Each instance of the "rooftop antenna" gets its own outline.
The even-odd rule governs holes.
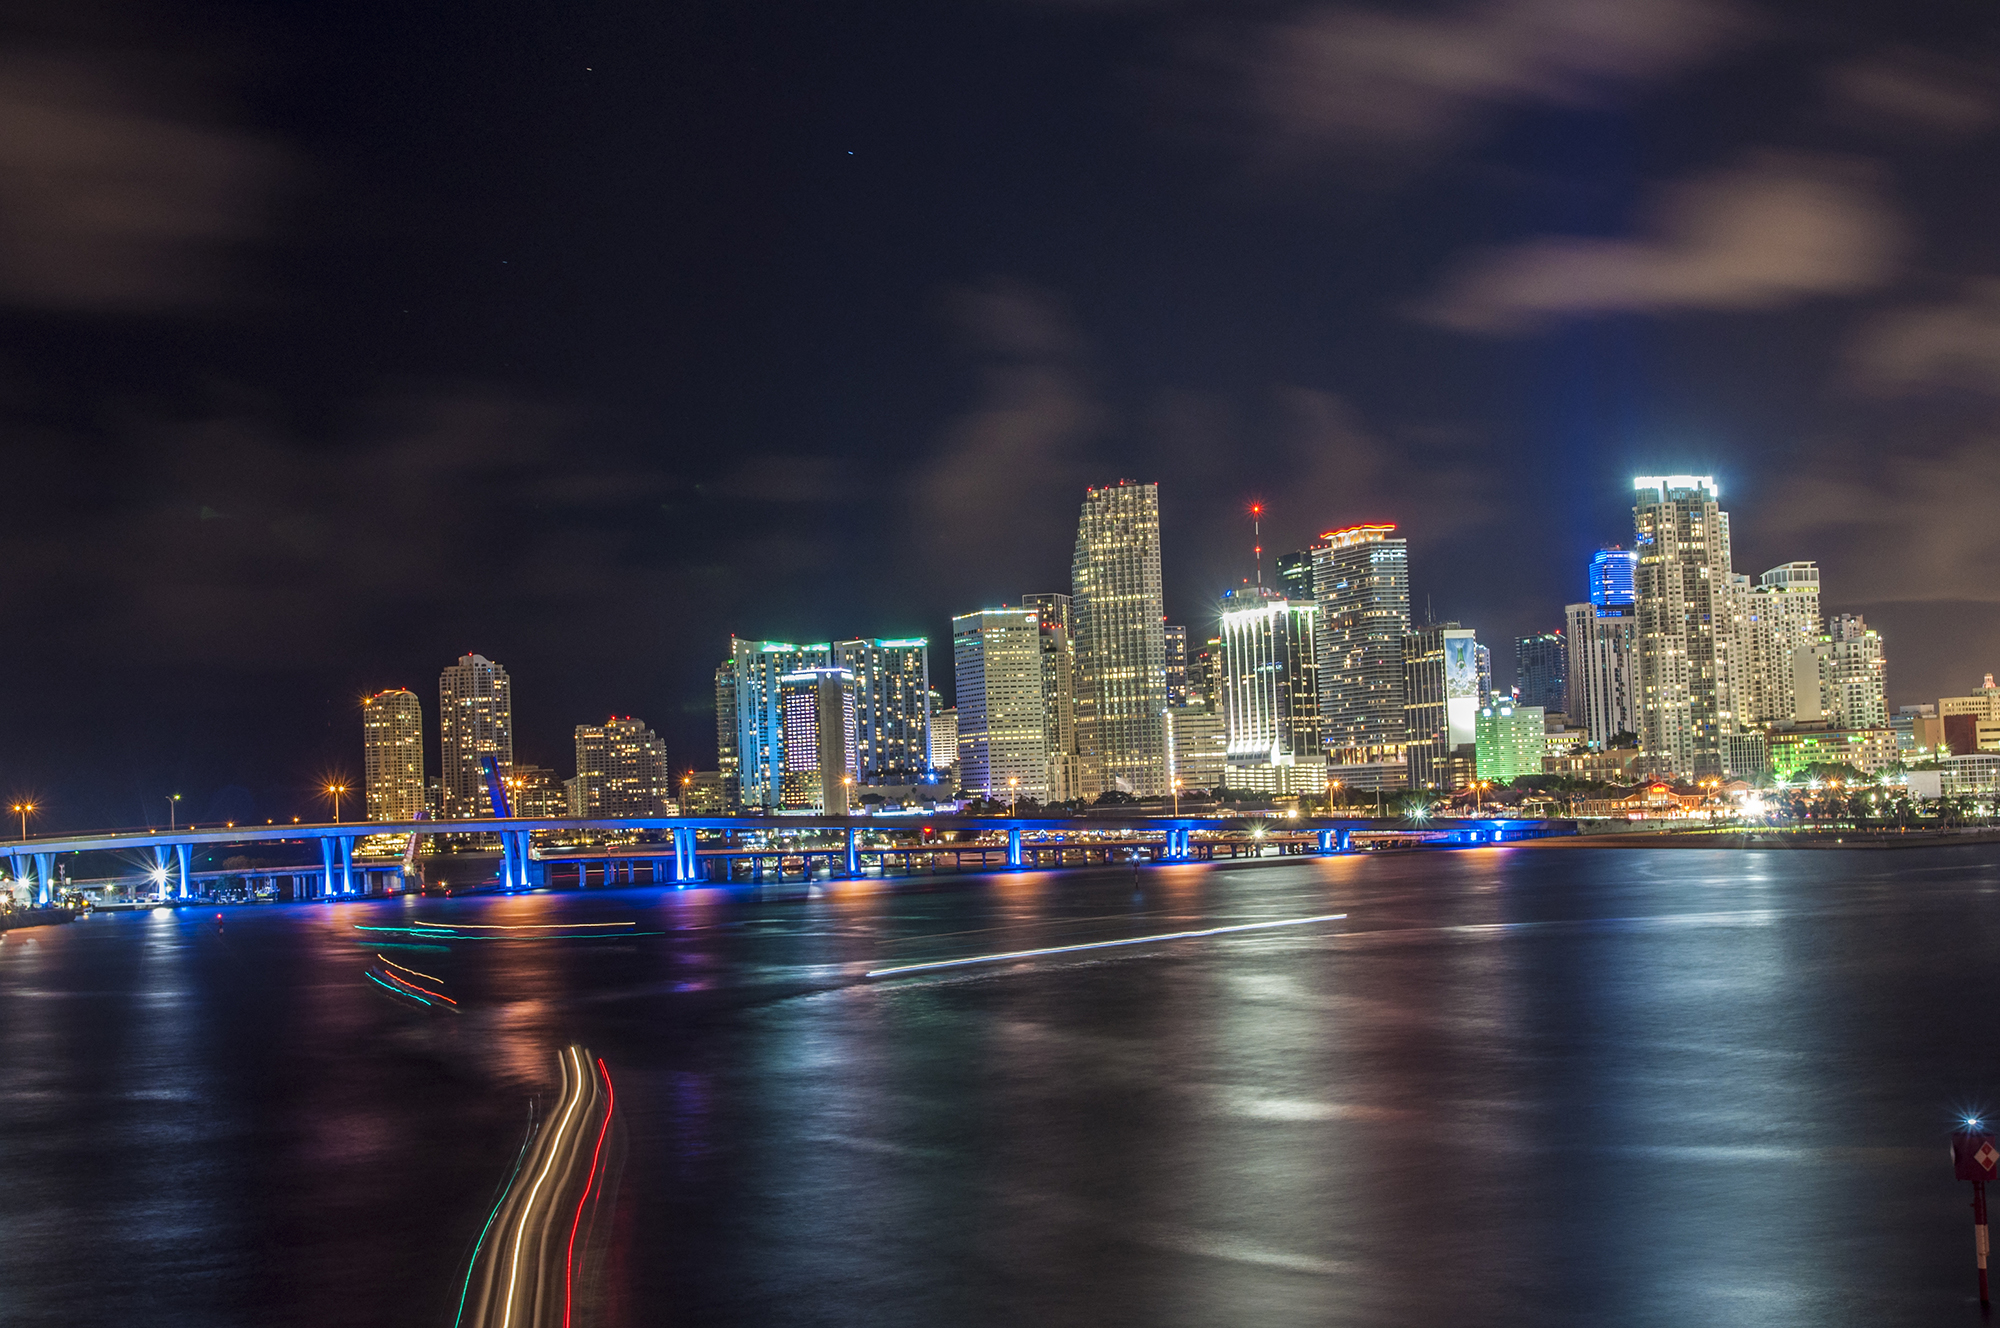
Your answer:
[[[1253,549],[1256,561],[1256,583],[1259,589],[1263,587],[1261,564],[1261,523],[1262,503],[1253,503],[1249,509],[1253,519]]]

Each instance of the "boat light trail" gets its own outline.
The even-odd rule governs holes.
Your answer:
[[[454,930],[544,930],[551,929],[572,930],[592,928],[636,927],[636,921],[601,923],[500,924],[444,924],[413,920],[414,927]]]
[[[596,1067],[604,1082],[607,1098],[604,1117],[599,1130],[584,1188],[577,1205],[565,1257],[565,1271],[563,1328],[571,1328],[573,1297],[575,1243],[585,1204],[595,1183],[605,1135],[608,1131],[615,1108],[615,1096],[609,1075],[603,1061],[600,1057],[596,1062]]]
[[[372,973],[365,974],[372,981],[397,995],[406,996],[428,1006],[433,1003],[421,997],[415,995],[411,992],[382,981]]]
[[[378,953],[377,958],[390,967],[398,969],[413,976],[426,979],[430,981],[442,983],[443,979],[432,975],[424,974],[418,971],[386,959],[386,957]]]
[[[500,1328],[510,1328],[518,1282],[521,1250],[526,1241],[528,1225],[535,1214],[536,1199],[557,1159],[559,1148],[551,1147],[540,1173],[526,1198],[515,1237],[508,1282],[503,1293],[503,1315]],[[555,1127],[555,1139],[559,1143],[567,1132],[570,1120],[582,1099],[581,1082],[573,1094],[569,1088],[569,1062],[575,1060],[578,1081],[584,1077],[584,1071],[575,1047],[568,1050],[564,1066],[565,1093],[569,1098],[559,1124]]]
[[[873,978],[1116,947],[1199,938],[1284,927],[1300,926],[1345,919],[1348,915],[1336,914],[1223,926],[1219,927],[994,954],[898,966],[869,971],[865,976]]]

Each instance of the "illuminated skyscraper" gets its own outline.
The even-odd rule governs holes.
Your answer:
[[[573,733],[577,777],[572,806],[578,815],[596,817],[669,815],[674,794],[665,743],[641,721],[630,717],[610,717],[601,725],[577,725]]]
[[[1189,640],[1187,626],[1168,624],[1163,627],[1168,705],[1172,707],[1186,706],[1189,702]]]
[[[859,724],[855,677],[849,670],[835,666],[822,666],[793,672],[778,680],[783,729],[783,767],[780,779],[780,804],[787,810],[817,811],[836,816],[848,815],[859,771],[858,754]]]
[[[1319,607],[1319,696],[1324,739],[1333,759],[1341,763],[1377,762],[1401,757],[1405,743],[1402,644],[1410,625],[1407,541],[1394,535],[1395,525],[1368,525],[1327,532],[1312,548],[1315,599]]]
[[[1799,699],[1800,720],[1817,720],[1837,729],[1849,730],[1888,727],[1889,721],[1885,697],[1885,662],[1881,636],[1857,614],[1843,614],[1832,619],[1826,632],[1800,655],[1801,686],[1812,689]],[[1807,700],[1815,704],[1817,715],[1805,714]]]
[[[1525,775],[1538,775],[1543,772],[1546,749],[1545,716],[1541,707],[1517,706],[1510,702],[1496,700],[1480,708],[1476,721],[1476,773],[1480,780],[1507,781]]]
[[[1225,742],[1224,785],[1229,788],[1280,795],[1325,792],[1327,777],[1319,714],[1316,652],[1317,606],[1310,601],[1291,601],[1273,589],[1245,587],[1225,594],[1220,607],[1222,666],[1219,672]]]
[[[736,744],[741,802],[747,808],[774,808],[781,805],[781,777],[786,768],[784,747],[785,731],[780,695],[781,679],[803,669],[832,666],[831,643],[800,645],[771,641],[757,642],[731,637],[730,675],[735,691]]]
[[[891,640],[848,640],[833,643],[833,661],[854,675],[859,733],[858,778],[866,784],[909,784],[923,781],[929,773],[930,680],[926,637]]]
[[[732,807],[740,804],[741,775],[740,744],[740,722],[734,657],[723,661],[716,671],[715,680],[716,722],[719,785],[724,805]]]
[[[1071,596],[1053,593],[1023,595],[1022,607],[1038,614],[1042,656],[1042,682],[1044,702],[1044,742],[1048,767],[1045,783],[1047,801],[1069,801],[1081,796],[1081,765],[1077,747],[1075,717],[1076,664]]]
[[[1607,748],[1622,734],[1636,735],[1639,728],[1639,695],[1636,606],[1630,603],[1574,603],[1565,608],[1571,667],[1563,713],[1589,732],[1590,741]]]
[[[941,773],[955,770],[958,762],[958,716],[956,707],[940,707],[934,693],[930,741],[931,765],[933,770]]]
[[[1735,634],[1730,660],[1738,724],[1785,724],[1809,717],[1818,708],[1816,682],[1808,690],[1808,701],[1802,712],[1797,685],[1799,651],[1811,651],[1821,635],[1820,574],[1815,562],[1791,562],[1763,573],[1753,588],[1743,576],[1730,578],[1738,602],[1732,606],[1732,624]]]
[[[1075,632],[1080,684],[1075,702],[1083,796],[1114,790],[1145,797],[1167,792],[1164,716],[1167,701],[1163,601],[1160,562],[1160,523],[1157,485],[1121,483],[1086,490],[1072,565]],[[960,696],[962,736],[968,723],[967,701]]]
[[[1692,778],[1726,775],[1730,737],[1736,733],[1729,669],[1732,576],[1729,517],[1719,506],[1719,492],[1711,476],[1679,476],[1635,478],[1635,523],[1638,563],[1635,581],[1640,675],[1640,742],[1645,766],[1655,776]]]
[[[1593,557],[1590,573],[1590,602],[1599,606],[1630,606],[1636,602],[1636,580],[1638,557],[1636,552],[1614,546],[1598,551]]]
[[[421,709],[418,696],[405,689],[386,690],[363,700],[365,798],[368,819],[376,821],[405,821],[418,819],[424,810],[424,771]]]
[[[440,715],[443,800],[445,818],[479,817],[493,815],[480,757],[493,755],[502,778],[511,777],[513,764],[513,727],[510,680],[505,669],[482,656],[468,653],[442,672],[440,682]]]
[[[1408,786],[1414,789],[1447,790],[1452,786],[1450,757],[1459,749],[1476,742],[1476,714],[1484,698],[1479,696],[1475,631],[1443,622],[1415,630],[1405,635],[1403,645]]]
[[[1040,611],[1002,608],[955,616],[952,620],[959,748],[958,775],[960,788],[967,794],[994,799],[1025,798],[1048,800],[1047,705],[1043,676],[1042,616]]]

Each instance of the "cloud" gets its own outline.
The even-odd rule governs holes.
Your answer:
[[[1990,128],[1996,117],[1994,77],[1981,67],[1918,50],[1903,49],[1844,64],[1829,72],[1827,89],[1846,118],[1879,129],[1886,118],[1897,128],[1910,128],[1958,136]]]
[[[1241,48],[1254,110],[1270,127],[1297,144],[1407,148],[1434,144],[1461,135],[1481,112],[1494,105],[1519,102],[1574,106],[1601,103],[1623,87],[1658,80],[1739,44],[1754,29],[1740,8],[1726,0],[1490,0],[1441,13],[1420,16],[1343,6],[1308,9],[1288,21],[1265,27]]]
[[[1101,432],[1105,416],[1086,384],[1081,367],[1084,344],[1061,301],[1051,293],[1014,282],[996,282],[953,294],[950,308],[962,334],[980,356],[978,400],[945,428],[936,456],[918,477],[914,492],[917,514],[933,553],[973,559],[1017,557],[1020,550],[1054,539],[1060,544],[1086,478],[1081,453]]]
[[[1895,272],[1903,246],[1903,226],[1863,163],[1760,153],[1742,165],[1666,188],[1649,209],[1640,236],[1627,239],[1553,235],[1475,255],[1445,279],[1438,293],[1417,311],[1420,318],[1463,331],[1496,334],[1527,332],[1555,320],[1623,312],[1770,309],[1815,296],[1851,295],[1879,286]]]
[[[104,61],[16,54],[0,59],[0,302],[24,307],[76,311],[153,313],[214,304],[236,293],[231,267],[237,248],[262,236],[272,192],[287,168],[283,154],[271,145],[171,104],[168,95],[149,95],[143,72]]]
[[[1932,389],[1959,389],[2000,395],[2000,280],[1987,279],[1968,283],[1958,300],[1895,311],[1876,319],[1859,334],[1848,358],[1855,386],[1866,392],[1884,396],[1900,396]]]

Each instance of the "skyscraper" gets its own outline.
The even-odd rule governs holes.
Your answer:
[[[955,616],[952,621],[959,746],[958,783],[967,794],[994,799],[1029,798],[1039,801],[1048,799],[1048,763],[1041,618],[1040,611],[1002,608]]]
[[[1571,655],[1565,715],[1588,731],[1591,741],[1607,748],[1622,734],[1637,735],[1639,724],[1636,608],[1631,602],[1598,604],[1583,602],[1565,607]]]
[[[930,743],[931,763],[933,770],[941,773],[955,770],[958,762],[958,727],[956,707],[940,707],[934,699]]]
[[[785,769],[784,744],[785,732],[780,693],[781,680],[787,675],[808,668],[832,666],[832,649],[829,643],[805,645],[771,641],[758,642],[732,637],[730,670],[735,692],[736,744],[742,805],[751,808],[774,808],[781,805],[781,777]]]
[[[1732,573],[1728,514],[1719,507],[1719,492],[1711,476],[1637,477],[1634,513],[1638,561],[1635,582],[1641,691],[1639,742],[1649,774],[1684,778],[1726,775],[1728,740],[1735,733],[1729,666]]]
[[[362,700],[365,792],[368,819],[375,821],[405,821],[418,819],[424,811],[424,774],[422,720],[419,698],[407,689],[390,689]]]
[[[1477,775],[1480,780],[1508,781],[1521,776],[1542,774],[1546,745],[1544,712],[1538,707],[1519,706],[1497,699],[1480,708],[1477,716],[1475,745]]]
[[[1044,701],[1044,744],[1048,769],[1045,784],[1047,801],[1070,801],[1081,796],[1081,763],[1077,745],[1075,719],[1076,664],[1071,596],[1053,593],[1023,595],[1022,608],[1038,613],[1042,660],[1042,681]]]
[[[927,638],[891,640],[850,640],[833,643],[833,660],[854,675],[859,733],[859,780],[867,784],[908,784],[920,782],[929,774],[930,689]]]
[[[1448,758],[1461,747],[1476,743],[1476,716],[1481,703],[1477,674],[1477,646],[1475,632],[1450,622],[1418,628],[1405,635],[1403,646],[1408,785],[1414,789],[1450,789]]]
[[[1407,541],[1394,535],[1395,525],[1367,525],[1326,532],[1312,549],[1315,600],[1319,607],[1319,667],[1322,732],[1332,758],[1341,763],[1375,762],[1400,757],[1405,743],[1402,644],[1410,625]]]
[[[666,816],[673,798],[672,778],[664,742],[642,721],[629,717],[610,717],[601,725],[577,725],[574,730],[576,781],[571,810],[582,817]]]
[[[715,690],[718,772],[722,801],[726,807],[740,806],[741,794],[740,726],[735,663],[733,656],[720,664],[715,674]]]
[[[1737,634],[1730,657],[1738,724],[1788,724],[1817,711],[1816,681],[1810,701],[1802,713],[1797,685],[1799,651],[1811,651],[1821,635],[1820,574],[1815,562],[1791,562],[1763,573],[1753,588],[1741,576],[1730,579],[1739,599],[1731,618]]]
[[[1220,608],[1223,660],[1219,675],[1225,743],[1224,785],[1232,789],[1282,795],[1325,792],[1326,772],[1319,713],[1316,649],[1317,607],[1312,601],[1291,601],[1274,589],[1247,586],[1224,594]]]
[[[1799,698],[1800,719],[1817,719],[1836,729],[1881,728],[1889,725],[1885,694],[1885,662],[1881,637],[1857,614],[1836,615],[1828,625],[1828,632],[1800,654],[1800,686],[1811,689]],[[1817,714],[1803,714],[1809,701]]]
[[[1080,681],[1075,707],[1084,796],[1113,790],[1144,796],[1167,792],[1164,714],[1166,703],[1164,616],[1160,564],[1160,526],[1157,484],[1120,483],[1087,491],[1082,507],[1072,567],[1074,616]],[[960,694],[962,752],[971,720],[965,696]]]
[[[1601,606],[1630,606],[1636,602],[1637,552],[1616,546],[1598,550],[1591,562],[1589,597],[1591,603]]]
[[[510,681],[505,668],[480,655],[468,653],[442,672],[440,680],[440,712],[442,779],[445,818],[489,817],[493,812],[481,764],[481,756],[493,755],[503,780],[513,773],[513,725]]]
[[[1547,711],[1561,711],[1566,702],[1567,682],[1569,668],[1567,643],[1562,631],[1541,633],[1517,638],[1515,643],[1518,702],[1524,706],[1540,707]]]
[[[783,730],[782,765],[779,782],[779,804],[787,810],[821,812],[841,817],[849,813],[854,785],[859,777],[859,725],[856,677],[845,667],[822,665],[786,674],[779,679],[779,700]]]

